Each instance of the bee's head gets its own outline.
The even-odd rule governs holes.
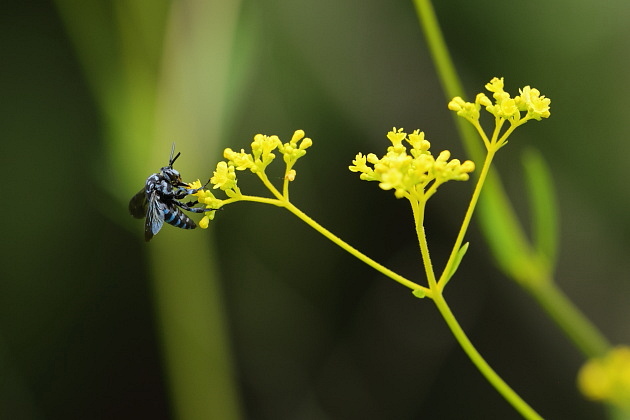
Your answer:
[[[162,176],[167,179],[170,183],[180,183],[181,181],[181,177],[179,172],[171,167],[172,166],[162,167],[161,172]]]
[[[175,143],[173,143],[169,160],[169,165],[165,167],[161,168],[161,173],[169,182],[174,183],[182,183],[180,173],[172,167],[177,158],[180,156],[181,152],[173,157],[175,148]]]

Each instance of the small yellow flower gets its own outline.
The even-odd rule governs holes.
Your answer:
[[[287,165],[285,179],[292,181],[296,178],[296,171],[292,168],[295,164],[297,160],[305,155],[308,148],[312,146],[313,142],[310,138],[306,138],[304,130],[296,130],[293,135],[290,141],[284,144],[279,141],[277,147],[279,152],[283,155],[283,159],[286,165]]]
[[[510,97],[509,93],[504,92],[496,93],[495,92],[496,106],[491,105],[485,108],[496,116],[500,118],[507,119],[520,119],[520,115],[514,99]],[[489,110],[493,108],[494,112]]]
[[[543,95],[541,96],[538,90],[529,86],[525,86],[524,88],[519,90],[520,94],[515,99],[520,106],[521,110],[527,111],[529,117],[540,121],[543,118],[547,118],[551,115],[549,109],[551,100]]]
[[[483,93],[478,93],[475,99],[475,103],[481,106],[487,107],[492,105],[492,103],[488,97]]]
[[[394,147],[400,146],[402,143],[402,141],[406,139],[407,134],[403,132],[402,128],[398,129],[397,130],[395,126],[392,130],[393,131],[388,132],[387,137],[392,143]]]
[[[271,153],[281,145],[279,138],[275,135],[269,136],[258,134],[254,137],[254,140],[251,145],[252,152],[254,159],[256,171],[252,170],[254,172],[264,170],[275,158],[275,154]]]
[[[298,141],[305,137],[305,132],[302,130],[296,130],[293,135],[291,140],[290,141],[291,144],[297,144]]]
[[[216,212],[214,211],[210,211],[212,212],[205,213],[204,217],[199,221],[198,226],[203,229],[207,229],[209,226],[210,221],[214,220]]]
[[[412,147],[411,154],[415,158],[422,154],[430,154],[429,150],[430,146],[430,141],[425,140],[425,136],[424,132],[420,132],[419,130],[416,130],[412,133],[408,135],[408,140]]]
[[[481,107],[479,103],[474,103],[466,102],[460,97],[455,97],[449,102],[448,107],[451,110],[456,112],[458,116],[463,117],[472,122],[479,120]]]
[[[490,82],[485,85],[485,88],[489,91],[494,93],[498,93],[503,92],[504,84],[504,78],[502,77],[500,78],[494,77]]]
[[[229,164],[224,161],[220,161],[217,166],[210,181],[213,185],[213,189],[220,189],[222,190],[235,189],[237,180],[236,179],[235,167],[231,160]]]
[[[210,219],[208,216],[204,216],[198,224],[199,227],[203,229],[207,229],[209,226]]]
[[[353,161],[352,160],[353,165],[349,166],[349,170],[353,172],[365,172],[371,169],[367,166],[367,158],[362,153],[358,153]]]
[[[199,179],[197,180],[192,182],[188,184],[188,187],[191,189],[198,189],[202,187],[202,185]]]
[[[578,385],[582,393],[588,398],[595,400],[608,402],[616,405],[624,409],[630,409],[630,347],[626,346],[621,346],[613,349],[602,358],[595,358],[588,361],[580,370],[578,374]]]
[[[253,157],[242,149],[240,152],[235,152],[229,148],[224,149],[224,157],[230,162],[232,162],[236,170],[244,170],[249,169],[253,171],[256,166]]]

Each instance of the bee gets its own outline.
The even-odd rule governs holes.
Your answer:
[[[180,200],[191,194],[195,193],[204,188],[191,189],[182,180],[179,172],[172,167],[181,153],[179,153],[173,157],[175,149],[175,143],[173,143],[168,166],[162,167],[160,172],[153,174],[147,178],[145,185],[129,202],[129,211],[132,216],[139,219],[145,218],[145,241],[150,241],[160,230],[165,222],[179,228],[186,229],[193,229],[197,227],[196,223],[181,210],[199,213],[214,210],[193,207],[199,201],[192,201],[185,203]]]

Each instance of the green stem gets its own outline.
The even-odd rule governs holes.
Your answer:
[[[590,358],[603,356],[610,350],[611,344],[591,322],[555,284],[553,281],[544,281],[540,282],[533,282],[533,286],[527,288],[539,303],[564,332],[583,353]]]
[[[452,268],[462,244],[473,214],[492,163],[496,150],[491,148],[486,156],[482,169],[477,182],[466,213],[456,240],[444,270],[438,283],[439,290],[441,291],[444,287],[450,276]]]
[[[431,297],[433,293],[427,288],[419,285],[407,279],[375,261],[359,251],[326,229],[296,207],[291,203],[287,201],[282,206],[298,217],[318,232],[343,249],[361,261],[390,278],[396,281],[406,287],[412,290],[422,290],[427,297]]]
[[[287,197],[280,193],[270,181],[264,172],[258,172],[257,174],[263,183],[267,188],[276,198],[276,200],[250,196],[242,196],[241,198],[248,201],[254,201],[266,203],[286,208],[288,210],[331,241],[361,261],[365,263],[386,276],[413,290],[422,290],[425,296],[430,297],[432,293],[428,288],[419,285],[407,279],[375,261],[347,243],[322,226],[300,210],[289,201]],[[288,194],[288,190],[284,192]]]
[[[425,229],[423,224],[425,211],[425,201],[419,202],[412,198],[411,203],[415,222],[415,226],[422,258],[428,284],[431,290],[438,290],[436,279],[429,252]]]
[[[610,345],[604,336],[554,284],[552,278],[546,278],[543,285],[539,280],[540,272],[547,272],[536,259],[534,252],[495,171],[491,171],[487,177],[484,195],[480,208],[480,223],[491,249],[504,272],[524,286],[535,298],[579,349],[587,356],[600,355],[606,351]],[[457,96],[466,97],[446,45],[430,0],[414,0],[414,5],[447,100]],[[475,130],[463,118],[455,117],[455,122],[467,152],[474,161],[481,161],[483,157],[483,149],[475,134]],[[478,132],[486,142],[479,125],[474,125]],[[500,238],[511,238],[507,242]],[[496,235],[497,230],[502,234]]]
[[[201,420],[211,418],[236,420],[241,417],[239,396],[235,386],[234,361],[227,337],[229,336],[216,261],[211,258],[215,251],[210,241],[204,240],[203,235],[197,235],[193,238],[173,234],[168,238],[159,238],[150,244],[153,251],[149,253],[154,279],[154,293],[164,353],[164,361],[172,399],[174,418],[185,420]],[[187,249],[186,256],[196,263],[188,265],[184,275],[178,265],[172,263],[173,249]],[[159,235],[170,235],[166,232]]]
[[[485,360],[475,348],[457,321],[443,297],[440,293],[434,295],[433,299],[439,311],[445,320],[451,331],[461,346],[472,362],[497,391],[526,419],[542,419],[542,417],[519,396],[488,364]]]
[[[414,0],[417,13],[423,31],[433,57],[433,61],[436,67],[443,86],[448,97],[451,98],[458,96],[463,96],[463,88],[459,79],[440,29],[432,4],[429,0]]]

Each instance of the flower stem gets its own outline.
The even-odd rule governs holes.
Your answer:
[[[418,240],[428,284],[430,289],[434,290],[438,290],[435,275],[430,256],[424,227],[425,201],[418,202],[417,200],[411,200],[413,215],[414,215],[415,225]]]
[[[407,279],[375,261],[356,249],[326,229],[300,210],[290,202],[285,201],[283,207],[298,217],[314,229],[343,249],[361,261],[390,278],[405,286],[412,290],[422,290],[427,297],[432,297],[432,292],[428,288],[419,285]]]
[[[438,282],[438,287],[440,291],[443,289],[450,276],[453,264],[454,264],[469,225],[484,184],[492,163],[496,150],[492,148],[490,148],[487,154],[480,174],[478,179],[466,213],[459,232],[452,250],[444,270]]]
[[[274,205],[285,208],[302,220],[307,224],[337,245],[361,261],[390,278],[414,291],[421,290],[425,296],[431,297],[432,293],[430,289],[419,285],[394,272],[370,258],[335,235],[308,216],[291,203],[288,199],[288,189],[285,189],[286,196],[280,193],[270,181],[263,171],[257,174],[263,183],[277,199],[266,199],[261,197],[241,196],[240,199],[251,201],[255,201]]]
[[[476,349],[466,335],[454,316],[441,293],[438,293],[433,295],[433,300],[450,329],[464,351],[481,373],[491,384],[512,406],[517,411],[526,419],[542,419],[542,417],[517,394],[488,364]]]

